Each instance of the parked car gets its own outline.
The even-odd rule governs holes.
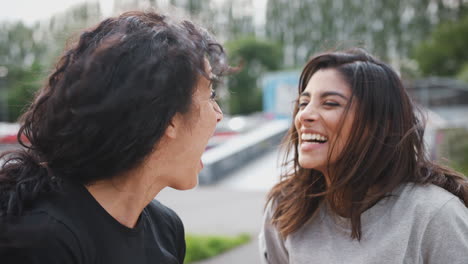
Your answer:
[[[18,143],[17,138],[17,134],[20,127],[19,124],[15,123],[8,123],[0,122],[0,144],[16,144]],[[27,138],[24,136],[22,136],[22,141],[24,142],[28,142]]]

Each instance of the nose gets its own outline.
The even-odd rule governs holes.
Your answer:
[[[318,118],[318,113],[314,107],[310,104],[308,106],[298,112],[297,115],[299,115],[299,120],[303,123],[310,123],[316,121]]]
[[[214,107],[215,113],[216,111],[217,122],[219,123],[223,118],[223,113],[217,102],[215,102]]]

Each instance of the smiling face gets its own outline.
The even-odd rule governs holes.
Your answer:
[[[301,167],[308,169],[314,169],[326,174],[327,165],[332,166],[338,155],[342,152],[350,133],[355,111],[352,104],[347,112],[346,117],[342,119],[352,95],[351,90],[347,82],[344,81],[340,73],[334,69],[322,69],[313,74],[304,90],[301,94],[298,100],[298,111],[295,117],[295,126],[298,136],[298,160]]]

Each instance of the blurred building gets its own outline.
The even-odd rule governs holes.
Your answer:
[[[417,102],[429,108],[443,106],[464,105],[468,106],[468,84],[462,81],[453,78],[435,77],[431,77],[429,78],[421,79],[406,83],[408,91]]]
[[[284,71],[280,72],[272,72],[264,76],[262,81],[263,95],[263,112],[272,118],[277,119],[291,118],[295,101],[297,97],[297,89],[300,75],[300,71]]]
[[[433,112],[438,118],[444,120],[444,128],[455,127],[468,127],[468,84],[458,80],[450,78],[436,77],[431,77],[429,78],[421,79],[406,83],[405,85],[413,99],[419,104]]]

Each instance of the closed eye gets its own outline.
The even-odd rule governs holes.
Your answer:
[[[336,102],[330,101],[326,101],[325,100],[324,105],[333,107],[340,106],[340,104]]]
[[[300,109],[305,108],[308,104],[310,102],[302,101],[304,102],[300,102],[299,101],[298,106]]]

